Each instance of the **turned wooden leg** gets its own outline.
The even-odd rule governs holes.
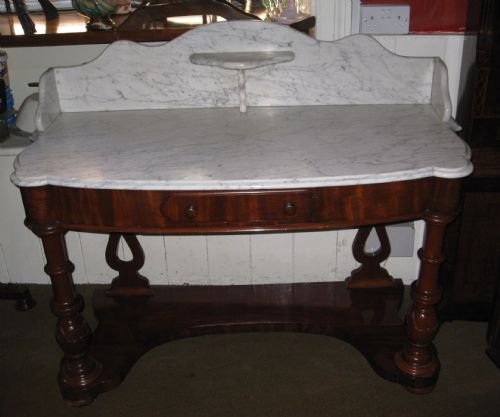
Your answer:
[[[458,198],[459,184],[451,181],[443,180],[437,182],[433,203],[424,217],[426,225],[423,247],[418,251],[421,264],[418,279],[412,284],[411,295],[413,302],[406,316],[407,342],[401,351],[395,355],[395,364],[409,382],[405,387],[414,393],[425,393],[431,391],[439,373],[440,364],[432,342],[438,330],[439,326],[435,306],[440,299],[440,291],[438,287],[438,276],[439,268],[444,259],[442,249],[446,226],[455,218],[455,209]]]
[[[92,330],[81,314],[84,307],[83,297],[76,293],[71,275],[74,269],[73,264],[69,261],[64,236],[65,232],[56,226],[41,226],[28,224],[31,230],[41,238],[47,260],[45,271],[51,278],[53,293],[51,304],[52,311],[57,318],[56,339],[64,354],[60,366],[58,378],[61,391],[65,399],[72,405],[80,406],[90,403],[96,395],[92,393],[92,387],[96,382],[101,373],[102,368],[100,364],[88,354]]]

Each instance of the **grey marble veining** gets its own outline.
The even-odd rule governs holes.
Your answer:
[[[468,175],[472,169],[469,149],[436,115],[431,105],[378,105],[270,107],[253,107],[245,115],[232,108],[151,110],[134,111],[62,113],[38,140],[17,157],[12,181],[19,186],[39,186],[48,184],[92,188],[176,190],[204,189],[221,190],[308,187],[376,183],[429,177],[457,178]]]
[[[428,177],[459,178],[472,172],[469,148],[449,130],[451,109],[446,68],[440,60],[433,58],[411,58],[394,55],[369,36],[357,35],[334,42],[319,42],[285,26],[261,22],[238,21],[201,26],[166,44],[148,46],[127,42],[114,43],[92,62],[73,67],[51,69],[40,80],[40,101],[36,116],[37,127],[42,133],[37,141],[17,157],[12,181],[19,186],[55,185],[94,188],[177,190],[225,190],[332,186],[386,182]]]
[[[433,83],[431,95],[431,103],[437,114],[441,116],[443,122],[447,122],[451,121],[452,108],[451,99],[448,90],[448,71],[444,62],[440,58],[435,58],[433,77]],[[444,95],[443,92],[447,92]]]
[[[56,78],[56,72],[54,69],[50,69],[41,76],[39,87],[39,103],[35,118],[35,125],[38,131],[43,131],[47,127],[58,117],[61,112],[61,110],[58,93],[58,88]]]
[[[291,51],[296,57],[293,61],[254,69],[246,73],[246,93],[249,106],[286,106],[364,104],[429,104],[433,95],[435,103],[443,103],[448,95],[447,83],[433,83],[435,64],[434,58],[411,58],[398,56],[388,51],[372,38],[365,35],[354,35],[335,42],[321,42],[282,25],[255,21],[233,21],[201,26],[166,44],[149,46],[123,41],[112,44],[96,59],[84,65],[50,70],[40,80],[40,105],[37,118],[37,128],[44,131],[57,117],[58,111],[69,112],[184,108],[237,107],[239,102],[238,75],[233,71],[221,68],[195,65],[188,58],[195,53],[206,53]]]
[[[197,65],[213,66],[225,69],[238,70],[238,87],[240,110],[244,114],[247,109],[246,74],[245,71],[279,63],[289,62],[294,59],[294,53],[290,51],[249,51],[247,52],[224,52],[202,53],[195,53],[190,55],[190,62]]]

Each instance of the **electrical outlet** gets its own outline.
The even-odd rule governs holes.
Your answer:
[[[365,6],[361,6],[360,17],[360,32],[367,34],[405,34],[409,33],[410,12],[410,5],[367,5]]]

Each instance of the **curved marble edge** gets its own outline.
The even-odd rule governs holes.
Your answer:
[[[94,60],[82,65],[55,70],[60,109],[64,112],[213,107],[239,107],[237,80],[228,76],[227,70],[211,67],[198,67],[189,62],[189,56],[193,53],[244,51],[261,50],[293,50],[296,60],[273,67],[263,67],[247,72],[248,106],[275,106],[357,104],[421,104],[430,103],[434,62],[432,58],[402,57],[387,50],[378,41],[367,35],[352,35],[334,42],[318,41],[292,29],[272,23],[252,21],[235,21],[211,24],[194,29],[168,43],[157,45],[144,45],[126,41],[114,42]],[[56,106],[52,102],[56,97],[41,97],[42,106]],[[148,63],[148,71],[144,71],[144,62]],[[47,123],[39,124],[46,129]]]
[[[448,70],[445,63],[441,59],[436,57],[434,61],[433,82],[431,96],[431,104],[434,109],[443,122],[450,122],[452,113],[452,105],[449,90]]]
[[[145,190],[167,191],[200,190],[220,191],[225,190],[252,190],[306,188],[313,188],[337,186],[363,185],[420,179],[430,177],[453,179],[463,178],[471,174],[473,170],[473,164],[464,157],[464,166],[459,169],[439,169],[431,167],[409,172],[403,171],[386,174],[338,177],[328,178],[323,177],[319,178],[293,179],[288,178],[268,180],[248,180],[220,181],[204,180],[201,187],[199,181],[183,181],[169,182],[149,180],[145,181],[135,181],[131,180],[123,181],[87,181],[83,185],[80,179],[71,180],[44,176],[28,181],[24,181],[18,178],[15,172],[11,175],[11,180],[17,187],[33,187],[49,185],[79,188],[100,189]],[[20,165],[16,157],[14,164],[15,169]]]
[[[77,187],[136,189],[252,189],[331,186],[396,181],[426,177],[459,178],[471,173],[470,148],[438,119],[430,104],[413,105],[320,106],[255,108],[243,116],[234,109],[215,108],[186,110],[70,113],[62,114],[48,132],[17,158],[14,182],[23,187],[49,184]]]

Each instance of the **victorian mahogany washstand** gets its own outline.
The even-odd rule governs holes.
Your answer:
[[[436,382],[440,364],[432,341],[438,328],[434,306],[438,302],[437,272],[442,259],[441,248],[445,227],[457,213],[461,178],[471,173],[468,148],[453,132],[446,68],[438,58],[406,58],[391,54],[370,37],[357,35],[333,43],[319,42],[288,28],[260,21],[218,23],[194,29],[167,45],[147,46],[126,42],[115,43],[93,62],[75,67],[51,69],[41,77],[37,121],[40,138],[17,158],[12,181],[21,188],[28,227],[42,239],[53,288],[52,310],[57,317],[57,340],[64,354],[58,378],[63,397],[74,406],[90,403],[98,394],[117,386],[140,356],[158,344],[178,338],[217,332],[286,330],[318,333],[338,337],[354,345],[368,360],[378,374],[415,392],[428,392]],[[344,282],[225,286],[152,286],[139,272],[145,258],[135,234],[187,234],[309,231],[359,227],[352,252],[361,265]],[[105,260],[119,273],[108,290],[95,294],[94,307],[99,324],[94,333],[81,315],[84,301],[74,288],[65,241],[66,231],[84,231],[110,234]],[[412,301],[404,323],[397,317],[404,286],[379,265],[391,252],[383,224],[424,219],[426,226],[418,279],[412,286]],[[369,233],[374,227],[382,245],[376,253],[366,253],[364,247]],[[126,262],[116,256],[119,239],[127,241],[134,258]]]

